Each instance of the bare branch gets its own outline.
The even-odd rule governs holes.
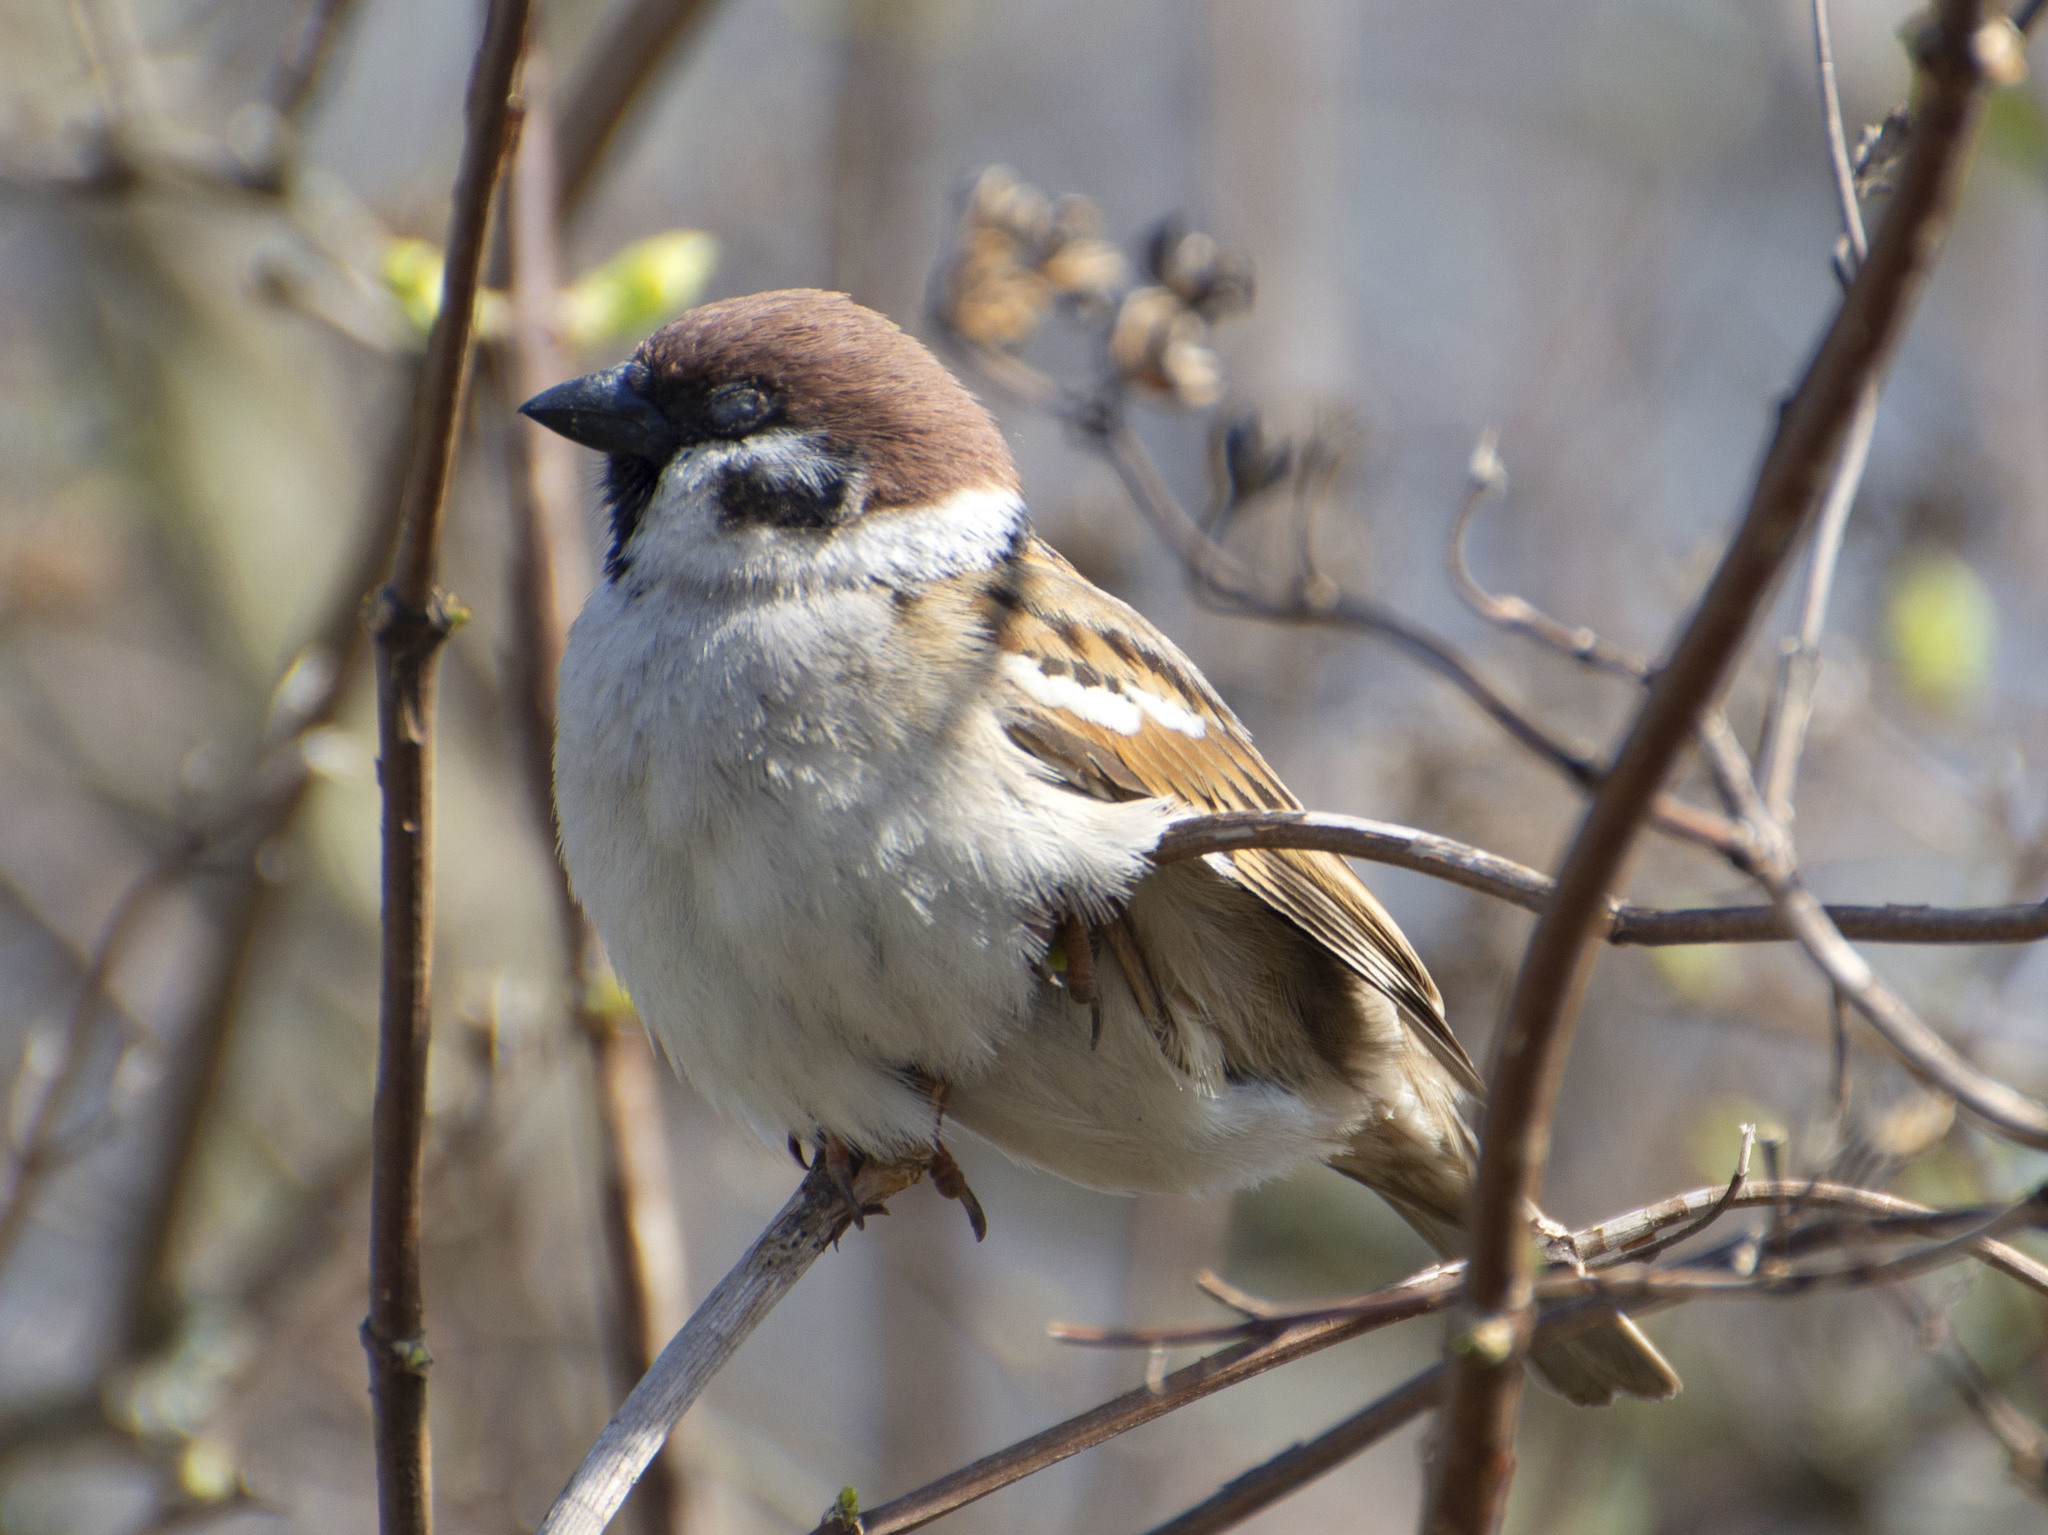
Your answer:
[[[1207,533],[1180,504],[1144,444],[1120,414],[1091,403],[1066,402],[1057,413],[1107,457],[1139,509],[1174,549],[1199,592],[1243,616],[1377,635],[1451,682],[1516,741],[1584,789],[1601,783],[1605,771],[1594,759],[1557,740],[1505,699],[1448,643],[1377,602],[1300,580],[1278,589]],[[1660,794],[1656,807],[1657,824],[1664,830],[1727,854],[1734,846],[1733,827],[1711,812]],[[1022,375],[1036,375],[1038,385],[1025,384],[1039,399],[1062,398],[1058,386],[1015,358],[994,354],[1000,361],[991,374],[1008,387]],[[979,358],[987,349],[972,348]]]
[[[1292,848],[1328,852],[1417,871],[1537,913],[1544,910],[1555,887],[1549,877],[1498,855],[1431,833],[1389,823],[1312,811],[1231,811],[1183,817],[1170,825],[1151,853],[1155,865],[1256,848]],[[1844,936],[1870,942],[1912,944],[2026,943],[2048,937],[2048,902],[1979,908],[1942,908],[1912,905],[1840,905],[1823,908]],[[1603,936],[1611,945],[1642,946],[1797,941],[1800,934],[1775,905],[1658,910],[1608,898]]]
[[[20,1128],[10,1140],[0,1165],[0,1267],[4,1264],[25,1223],[41,1181],[61,1160],[54,1145],[57,1122],[87,1064],[108,977],[150,904],[189,869],[206,847],[203,836],[186,832],[127,886],[117,901],[85,966],[70,1012],[46,1060],[31,1041],[9,1096],[19,1108]]]
[[[1940,241],[1974,134],[1981,73],[1970,46],[1984,15],[1980,0],[1948,0],[1921,62],[1926,83],[1922,114],[1889,218],[1793,399],[1783,412],[1743,522],[1692,618],[1655,679],[1617,760],[1597,794],[1563,864],[1556,893],[1531,938],[1500,1035],[1471,1210],[1470,1317],[1506,1323],[1512,1344],[1505,1358],[1452,1348],[1440,1455],[1423,1526],[1432,1535],[1481,1535],[1498,1527],[1511,1474],[1524,1356],[1533,1323],[1526,1213],[1540,1191],[1573,1015],[1587,977],[1605,900],[1654,798],[1703,710],[1710,706],[1765,597],[1838,461],[1859,398],[1889,362]]]
[[[383,794],[383,973],[378,1074],[374,1098],[370,1307],[361,1332],[371,1367],[381,1526],[384,1535],[425,1535],[432,1527],[431,1469],[427,1437],[424,1313],[420,1284],[420,1212],[432,947],[431,825],[436,661],[453,622],[450,604],[436,588],[440,530],[466,383],[477,287],[494,189],[513,129],[509,94],[526,33],[529,0],[492,0],[468,90],[465,141],[454,194],[440,309],[430,336],[418,393],[393,577],[374,601],[369,622],[376,642],[381,785]]]
[[[1494,593],[1481,584],[1470,570],[1467,549],[1469,528],[1482,504],[1506,488],[1506,472],[1498,457],[1496,435],[1489,428],[1472,454],[1467,494],[1453,523],[1446,550],[1447,572],[1455,593],[1477,614],[1508,632],[1520,634],[1594,669],[1640,683],[1647,680],[1651,670],[1643,660],[1607,642],[1590,628],[1566,626],[1517,595]]]
[[[1846,139],[1832,47],[1828,0],[1812,0],[1817,72],[1831,166],[1844,233],[1853,257],[1851,276],[1868,257],[1868,245],[1855,183],[1855,173]]]
[[[719,1283],[615,1413],[539,1526],[537,1535],[600,1535],[689,1407],[745,1339],[811,1266],[853,1224],[854,1212],[820,1155],[800,1187],[740,1262]],[[914,1159],[897,1163],[864,1165],[854,1176],[853,1193],[868,1213],[922,1177],[925,1162]],[[868,1535],[881,1535],[880,1527],[869,1521]]]
[[[1312,1440],[1294,1446],[1230,1482],[1207,1499],[1151,1530],[1148,1535],[1208,1535],[1230,1529],[1373,1445],[1437,1404],[1442,1388],[1443,1368],[1440,1364],[1427,1369]]]
[[[1793,858],[1789,839],[1761,801],[1724,719],[1716,715],[1702,728],[1702,740],[1718,774],[1741,804],[1757,845],[1752,861],[1755,876],[1770,893],[1779,916],[1838,991],[1847,997],[1919,1078],[1951,1096],[1997,1132],[2029,1146],[2048,1149],[2048,1107],[1971,1065],[1919,1017],[1852,947],[1806,887]]]
[[[1461,1263],[1428,1268],[1384,1290],[1315,1308],[1282,1309],[1206,1275],[1202,1286],[1249,1320],[1215,1329],[1126,1329],[1120,1340],[1134,1347],[1219,1341],[1230,1345],[1148,1387],[1140,1387],[862,1514],[862,1528],[870,1535],[894,1535],[917,1529],[1023,1478],[1226,1387],[1342,1341],[1411,1317],[1441,1310],[1453,1300]],[[1770,1208],[1795,1199],[1806,1209],[1858,1215],[1854,1233],[1949,1238],[1969,1230],[1973,1257],[2048,1295],[2048,1268],[2007,1243],[1980,1234],[1985,1222],[2010,1215],[2009,1211],[1944,1212],[1887,1194],[1828,1182],[1746,1183],[1732,1199],[1725,1185],[1699,1189],[1606,1220],[1571,1234],[1570,1245],[1587,1264],[1611,1257],[1634,1260],[1674,1228],[1698,1232],[1702,1216],[1719,1209]],[[1537,1330],[1545,1339],[1598,1325],[1605,1312],[1558,1288],[1567,1309],[1544,1315]],[[1806,1237],[1804,1249],[1850,1233],[1840,1228]],[[1651,1307],[1693,1298],[1706,1289],[1681,1293],[1678,1287]],[[834,1535],[823,1522],[811,1535]],[[1558,1275],[1558,1287],[1576,1276]]]

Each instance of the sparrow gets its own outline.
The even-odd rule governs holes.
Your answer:
[[[573,625],[560,666],[554,765],[562,858],[625,986],[671,1059],[710,1100],[772,1134],[808,1139],[832,1157],[942,1154],[941,1124],[953,1120],[1016,1158],[1099,1190],[1198,1192],[1243,1188],[1316,1158],[1379,1193],[1442,1254],[1455,1254],[1477,1150],[1469,1119],[1484,1090],[1423,964],[1390,915],[1337,855],[1253,850],[1155,867],[1147,856],[1167,824],[1192,812],[1300,806],[1190,659],[1143,616],[1093,585],[1033,533],[1008,445],[991,416],[922,343],[842,294],[793,289],[707,303],[653,334],[625,364],[545,390],[521,408],[540,424],[607,455],[605,574]],[[1536,1369],[1571,1401],[1673,1395],[1679,1378],[1624,1315],[1536,1356]]]

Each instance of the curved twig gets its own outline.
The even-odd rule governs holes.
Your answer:
[[[1555,886],[1549,877],[1511,860],[1440,835],[1393,824],[1319,811],[1225,811],[1184,817],[1171,824],[1151,852],[1155,865],[1255,848],[1323,851],[1420,872],[1536,913],[1545,909]],[[1912,905],[1839,905],[1822,908],[1844,936],[1870,942],[1910,944],[2025,943],[2048,937],[2048,901],[1979,908],[1942,908]],[[1800,933],[1775,905],[1676,909],[1649,908],[1608,899],[1603,937],[1612,945],[1641,946],[1798,941]]]

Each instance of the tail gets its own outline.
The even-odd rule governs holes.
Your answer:
[[[1439,1254],[1447,1258],[1464,1256],[1467,1250],[1462,1224],[1464,1194],[1470,1178],[1470,1162],[1457,1165],[1440,1151],[1426,1158],[1413,1142],[1393,1157],[1383,1130],[1363,1132],[1346,1152],[1330,1159],[1328,1165],[1379,1193]],[[1679,1375],[1625,1313],[1617,1313],[1608,1321],[1565,1342],[1539,1346],[1530,1357],[1539,1379],[1577,1406],[1606,1407],[1619,1395],[1661,1401],[1676,1395],[1682,1384]]]

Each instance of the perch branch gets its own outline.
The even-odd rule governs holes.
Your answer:
[[[714,1375],[823,1252],[850,1228],[854,1214],[821,1153],[800,1187],[742,1259],[718,1284],[618,1409],[542,1521],[536,1535],[601,1535],[674,1427]],[[869,1212],[922,1177],[922,1160],[863,1165],[853,1178],[854,1195]],[[881,1535],[875,1524],[867,1524],[870,1535]]]
[[[1921,61],[1926,83],[1921,115],[1890,215],[1772,438],[1747,514],[1692,618],[1651,686],[1611,772],[1598,790],[1560,871],[1557,890],[1527,948],[1497,1047],[1470,1221],[1473,1245],[1466,1310],[1470,1320],[1505,1320],[1513,1345],[1503,1360],[1452,1347],[1441,1445],[1423,1526],[1432,1535],[1484,1535],[1498,1527],[1512,1470],[1522,1373],[1533,1317],[1526,1212],[1540,1191],[1571,1022],[1588,973],[1604,902],[1650,806],[1702,711],[1711,705],[1758,609],[1821,495],[1866,386],[1884,371],[1938,248],[1978,118],[1980,72],[1971,45],[1984,16],[1980,0],[1947,0]],[[1452,1324],[1454,1342],[1470,1325]]]
[[[424,1535],[433,1527],[426,1405],[427,1355],[418,1257],[432,948],[431,784],[437,657],[453,623],[451,603],[436,588],[440,531],[469,364],[472,321],[493,192],[513,128],[509,97],[525,34],[529,0],[492,0],[468,90],[464,146],[454,194],[441,303],[424,359],[400,514],[401,531],[391,581],[372,601],[368,620],[375,641],[383,818],[383,971],[378,1069],[373,1104],[369,1312],[362,1328],[372,1387],[381,1528],[385,1535]]]

